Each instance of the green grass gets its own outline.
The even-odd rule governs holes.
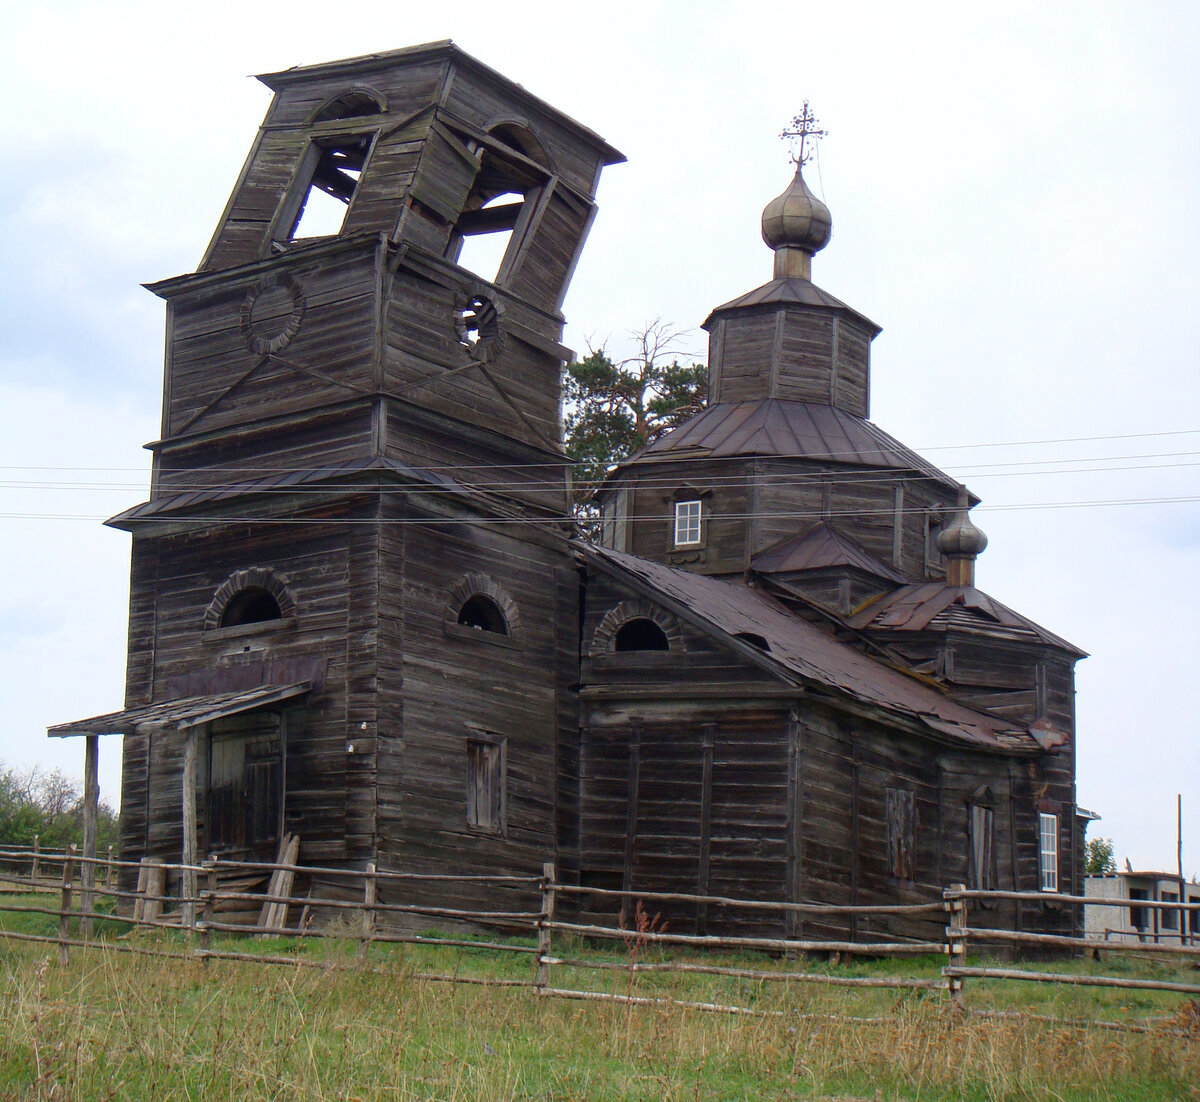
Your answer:
[[[266,941],[226,937],[213,948],[281,954],[289,964],[269,966],[211,960],[205,963],[75,949],[66,968],[54,963],[54,946],[0,941],[0,1099],[234,1099],[639,1100],[831,1098],[979,1099],[1200,1099],[1200,1034],[1193,1004],[1183,995],[968,980],[968,1015],[955,1013],[941,993],[845,989],[697,975],[640,974],[632,979],[635,994],[731,1003],[781,1014],[745,1016],[540,998],[527,989],[466,986],[418,979],[430,973],[529,979],[533,962],[525,955],[430,946],[374,946],[368,962],[378,971],[358,970],[354,943],[313,939]],[[719,960],[741,968],[814,970],[837,975],[938,976],[942,957],[860,962],[840,967],[741,954]],[[1052,965],[1100,974],[1196,977],[1195,969],[1144,961],[1106,960]],[[1132,1034],[1040,1022],[1042,1013],[1064,1018],[1174,1018],[1174,1027]],[[627,991],[629,973],[553,969],[554,986]],[[181,935],[165,932],[119,935],[116,923],[104,923],[111,943],[180,952],[186,947]],[[556,939],[555,955],[620,961],[628,958],[611,947]],[[58,930],[53,916],[0,914],[5,928],[48,934]],[[985,1019],[974,1010],[1020,1011],[1016,1017]],[[713,956],[672,952],[669,959],[713,962]],[[667,951],[652,950],[640,959],[667,960]]]

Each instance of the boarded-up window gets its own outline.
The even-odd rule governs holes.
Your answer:
[[[1052,814],[1040,813],[1039,818],[1041,891],[1058,892],[1058,816]]]
[[[467,824],[471,828],[485,833],[504,834],[505,808],[505,749],[503,740],[467,739]]]
[[[888,833],[888,857],[890,874],[896,878],[911,880],[915,878],[915,806],[914,795],[911,790],[887,788],[886,795]]]
[[[969,887],[976,890],[995,890],[994,820],[994,809],[981,803],[973,803],[968,806],[968,873]]]

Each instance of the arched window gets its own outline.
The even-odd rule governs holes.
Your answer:
[[[219,626],[228,627],[267,622],[282,619],[283,614],[278,601],[272,593],[261,587],[250,587],[235,594],[227,603],[221,616]]]
[[[508,635],[509,631],[507,621],[499,605],[489,597],[482,594],[475,594],[465,601],[459,611],[457,621],[459,625],[497,634]]]
[[[295,615],[296,602],[281,578],[268,568],[252,568],[235,572],[218,588],[205,613],[203,626],[206,631],[260,624],[266,625],[288,620]]]
[[[616,632],[613,645],[616,652],[652,651],[669,651],[670,647],[667,635],[659,625],[649,618],[635,618],[622,625]]]
[[[364,88],[354,88],[337,96],[323,105],[313,116],[312,122],[316,123],[376,115],[385,110],[382,96],[372,90]]]
[[[770,647],[768,642],[765,637],[758,633],[746,632],[735,633],[735,637],[765,652],[770,652]]]

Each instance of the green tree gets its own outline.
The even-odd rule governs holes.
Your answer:
[[[21,771],[0,766],[0,845],[31,846],[35,835],[39,837],[39,845],[46,849],[61,849],[72,842],[81,846],[83,834],[83,797],[78,785],[59,769],[46,771],[36,767]],[[102,802],[97,812],[97,845],[99,853],[118,841],[118,817],[111,807]]]
[[[595,517],[592,500],[608,469],[659,438],[663,433],[701,411],[707,400],[707,368],[702,362],[681,363],[677,355],[682,333],[659,320],[632,334],[637,345],[634,355],[614,362],[603,345],[566,369],[564,427],[566,449],[574,463],[574,502],[577,518],[586,521]]]
[[[1099,875],[1117,872],[1114,856],[1114,845],[1112,839],[1098,838],[1087,842],[1085,849],[1085,870],[1087,875]]]

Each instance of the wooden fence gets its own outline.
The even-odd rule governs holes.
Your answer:
[[[62,852],[0,847],[0,887],[27,892],[56,892],[58,906],[0,901],[0,911],[58,917],[57,936],[0,930],[0,938],[56,944],[60,963],[68,964],[71,949],[97,946],[150,955],[320,967],[329,964],[278,954],[214,949],[212,933],[357,941],[358,967],[365,967],[372,943],[423,944],[526,955],[532,960],[528,980],[416,973],[414,979],[527,987],[544,996],[752,1014],[770,1013],[733,1005],[693,1002],[555,985],[555,971],[698,974],[775,983],[804,983],[853,988],[939,991],[965,1009],[965,981],[994,979],[1200,994],[1200,982],[967,965],[968,948],[1002,945],[1019,957],[1023,950],[1064,957],[1150,954],[1157,957],[1200,959],[1200,945],[1117,942],[971,926],[971,904],[1006,899],[1074,907],[1093,901],[1065,894],[975,891],[958,884],[944,890],[942,900],[919,904],[859,906],[750,900],[672,892],[638,892],[633,912],[622,909],[616,926],[576,923],[560,916],[560,902],[584,895],[628,909],[629,893],[559,883],[552,863],[538,876],[484,876],[305,866],[289,862],[242,862],[212,859],[195,866],[80,857],[73,846]],[[663,903],[687,903],[747,913],[819,917],[947,915],[942,940],[828,940],[686,934],[663,929],[645,907]],[[539,910],[488,910],[380,901],[381,883],[472,885],[524,889],[541,895]],[[816,953],[836,960],[938,954],[948,961],[937,977],[843,976],[801,966]],[[185,951],[93,940],[96,918],[129,926],[174,929],[187,935]],[[761,952],[787,961],[783,968],[723,965],[718,956],[707,960],[643,960],[647,948]],[[399,926],[418,917],[525,935],[535,944],[407,932]],[[296,876],[344,879],[347,898],[299,896],[291,891]],[[114,888],[115,869],[138,868],[138,890],[131,892]],[[1182,912],[1200,912],[1200,904],[1137,900],[1136,906]],[[240,890],[239,877],[270,878],[266,892]],[[222,909],[240,905],[250,908],[250,920],[223,921]],[[622,959],[606,959],[594,949],[616,942]],[[119,911],[96,915],[96,898],[110,899]],[[555,936],[575,952],[556,956]],[[189,882],[197,885],[194,896],[182,894]],[[71,921],[78,920],[78,937],[71,938]],[[169,879],[181,887],[175,894],[166,888]]]

